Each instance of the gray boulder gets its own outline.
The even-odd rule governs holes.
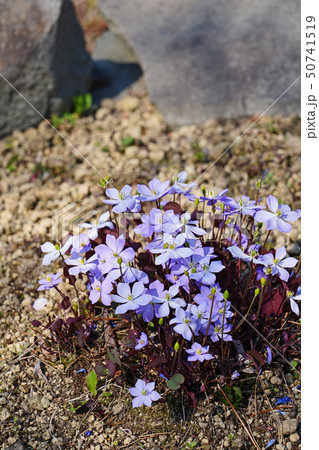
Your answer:
[[[300,0],[226,0],[195,0],[100,0],[99,4],[111,31],[127,42],[128,48],[132,48],[141,63],[151,97],[167,121],[172,124],[199,123],[213,117],[223,118],[263,113],[300,75]],[[300,85],[298,81],[267,113],[278,114],[300,113]]]
[[[77,21],[71,0],[0,0],[0,72],[43,116],[47,117],[54,113],[59,114],[72,105],[72,97],[87,92],[90,84],[91,60],[86,50],[82,30]],[[23,129],[36,124],[42,119],[0,76],[0,137],[16,129]]]

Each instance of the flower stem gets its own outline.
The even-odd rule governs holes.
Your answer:
[[[205,335],[203,342],[203,346],[205,346],[205,342],[206,343],[209,330],[210,327],[212,314],[214,302],[215,294],[213,294],[212,303],[211,305],[209,317],[207,329]]]
[[[262,286],[262,288],[259,301],[257,313],[254,325],[256,326],[259,316],[264,295],[264,286]]]

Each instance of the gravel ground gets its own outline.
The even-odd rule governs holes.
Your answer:
[[[43,122],[37,127],[14,133],[0,142],[1,242],[0,255],[0,334],[1,338],[0,359],[0,436],[1,449],[99,449],[116,448],[185,449],[188,442],[196,441],[196,449],[253,448],[250,438],[234,412],[211,396],[203,399],[196,411],[190,411],[181,397],[174,407],[162,403],[147,411],[133,411],[128,393],[110,382],[106,389],[113,394],[104,401],[108,414],[106,420],[101,421],[92,414],[80,415],[70,411],[70,400],[88,394],[84,374],[75,374],[84,361],[71,359],[54,362],[33,347],[34,335],[30,322],[58,312],[55,293],[47,291],[45,295],[50,300],[44,310],[35,311],[31,305],[40,294],[36,291],[38,279],[43,278],[40,244],[51,238],[53,232],[66,233],[71,224],[64,221],[62,229],[58,229],[56,219],[70,203],[83,214],[93,210],[103,211],[103,192],[97,185],[101,176],[110,176],[115,187],[144,182],[156,176],[164,180],[185,169],[193,180],[200,177],[199,183],[218,191],[228,187],[231,195],[254,194],[256,179],[263,177],[262,197],[272,192],[294,209],[300,208],[300,119],[296,117],[263,117],[255,124],[257,117],[222,121],[212,120],[201,126],[185,126],[175,129],[169,128],[144,94],[134,93],[117,101],[105,100],[93,116],[79,118],[74,125],[66,122],[59,129],[68,142]],[[279,365],[273,364],[259,378],[252,367],[247,366],[256,387],[248,407],[238,409],[238,413],[263,449],[269,440],[276,439],[273,449],[300,449],[300,380],[290,371],[282,371]],[[300,223],[286,237],[277,236],[276,245],[286,245],[299,253]],[[293,401],[282,408],[283,414],[274,411],[275,400],[288,395]],[[34,373],[35,363],[41,360],[43,372]],[[92,432],[90,436],[84,435],[87,430]],[[221,156],[231,144],[231,149]],[[248,128],[247,132],[232,144]]]

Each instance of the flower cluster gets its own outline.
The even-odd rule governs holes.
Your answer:
[[[192,369],[200,373],[199,365],[210,367],[219,355],[224,356],[224,350],[243,321],[253,312],[256,325],[261,314],[272,315],[268,303],[278,291],[279,284],[284,291],[282,298],[298,314],[299,282],[294,269],[298,263],[297,259],[288,256],[284,246],[274,250],[261,241],[260,230],[264,222],[268,231],[277,229],[285,234],[291,230],[290,223],[298,219],[301,213],[291,211],[287,205],[279,205],[277,199],[271,195],[267,199],[268,212],[260,202],[245,196],[235,199],[228,196],[227,189],[216,195],[203,189],[202,195],[194,196],[195,183],[186,184],[187,172],[181,172],[173,178],[173,183],[154,178],[148,185],[137,185],[137,192],[132,195],[132,187],[127,185],[119,191],[113,188],[106,189],[108,211],[92,224],[81,224],[87,233],[71,236],[63,246],[47,242],[40,247],[44,253],[43,265],[48,265],[59,257],[63,258],[64,272],[69,278],[78,277],[86,282],[87,290],[85,297],[87,304],[107,308],[120,318],[131,323],[129,327],[136,331],[135,342],[130,353],[142,352],[150,363],[161,371],[161,376],[167,379],[180,371],[187,375]],[[139,379],[130,391],[134,397],[133,406],[149,405],[161,397],[154,390],[155,384]],[[47,275],[40,283],[39,290],[55,288],[62,282],[62,273]],[[181,205],[181,196],[191,204],[190,211],[185,211]],[[126,217],[125,228],[121,231],[119,214]],[[243,278],[242,274],[247,267],[250,276]],[[158,366],[154,363],[154,357],[161,358]]]

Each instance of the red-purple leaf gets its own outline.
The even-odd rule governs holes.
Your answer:
[[[183,213],[184,212],[179,204],[175,202],[168,202],[164,207],[164,211],[168,211],[171,210],[176,214],[180,215],[180,217]]]
[[[165,356],[157,356],[159,357],[155,357],[152,361],[150,365],[151,368],[153,368],[160,365],[168,363],[167,362],[167,360]]]
[[[195,396],[194,392],[188,392],[187,390],[187,395],[188,405],[194,407],[192,408],[196,408],[198,403],[198,402]]]
[[[262,312],[268,316],[275,315],[280,315],[283,311],[283,302],[285,294],[281,294],[278,289],[275,293],[266,295],[262,306]]]
[[[260,366],[264,365],[265,361],[264,355],[261,353],[253,349],[246,352],[246,353],[259,363]]]
[[[116,367],[114,363],[110,360],[109,359],[106,363],[106,365],[109,371],[110,376],[113,378],[116,372]]]

